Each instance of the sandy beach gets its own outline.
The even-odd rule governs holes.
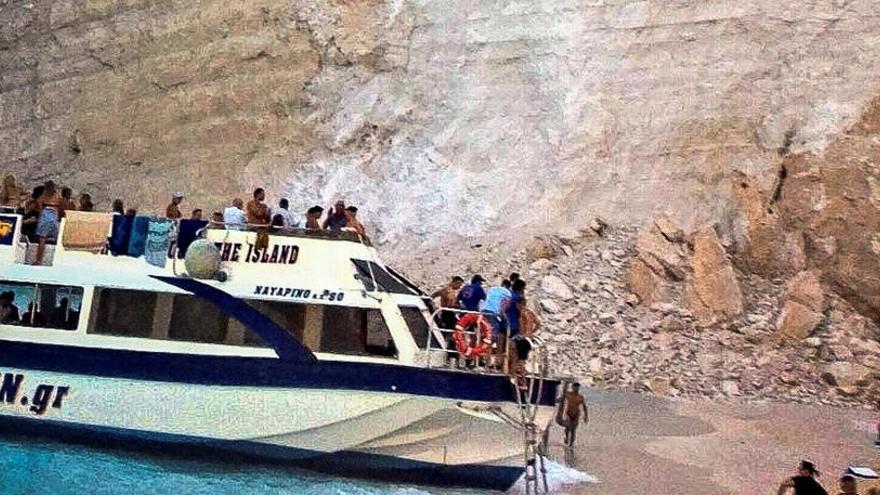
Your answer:
[[[791,476],[798,461],[803,458],[813,459],[823,473],[819,480],[831,494],[837,487],[837,477],[850,465],[866,465],[880,471],[880,451],[873,443],[879,413],[871,411],[787,404],[749,404],[730,402],[663,399],[648,395],[616,391],[588,390],[585,395],[590,406],[590,425],[579,428],[577,445],[573,453],[563,449],[561,428],[554,428],[551,438],[551,453],[554,458],[598,478],[600,482],[565,490],[574,495],[668,494],[685,495],[728,494],[774,494],[784,477]]]

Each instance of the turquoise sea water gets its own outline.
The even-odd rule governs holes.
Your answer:
[[[49,442],[44,440],[0,436],[0,495],[49,494],[57,495],[106,494],[120,495],[129,494],[183,495],[200,494],[223,495],[260,494],[335,495],[481,495],[486,492],[470,491],[455,491],[391,485],[328,477],[295,470],[255,465],[235,465],[169,458],[145,454],[98,450],[76,445]]]

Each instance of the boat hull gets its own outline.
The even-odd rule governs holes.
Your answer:
[[[145,450],[233,462],[268,461],[329,474],[405,483],[506,490],[523,474],[522,433],[490,413],[476,411],[474,407],[493,405],[513,415],[518,411],[512,403],[483,403],[412,394],[363,390],[216,385],[156,381],[8,367],[3,369],[3,382],[0,391],[0,430],[124,450]],[[553,408],[542,407],[542,420],[549,424]]]

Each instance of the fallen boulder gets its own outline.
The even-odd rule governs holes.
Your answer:
[[[685,306],[690,309],[701,324],[708,325],[729,320],[740,315],[743,310],[742,293],[732,265],[728,259],[714,228],[706,227],[697,232],[694,239],[693,271],[685,288],[684,295]]]

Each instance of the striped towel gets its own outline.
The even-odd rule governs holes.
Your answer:
[[[173,221],[166,219],[152,219],[149,223],[146,237],[144,255],[146,262],[151,265],[164,268],[166,265],[170,243],[170,236],[173,226]]]

